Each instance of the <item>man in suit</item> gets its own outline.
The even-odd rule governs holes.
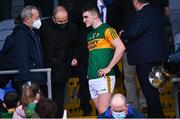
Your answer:
[[[136,11],[137,11],[128,29],[129,30],[122,31],[120,32],[120,36],[123,41],[128,43],[127,44],[127,53],[128,63],[132,65],[136,65],[136,70],[139,81],[143,92],[146,98],[148,106],[148,116],[151,117],[163,117],[163,114],[159,97],[159,93],[157,89],[155,88],[149,83],[148,76],[151,71],[153,66],[160,65],[161,61],[168,55],[168,47],[166,37],[165,24],[163,15],[157,10],[149,5],[149,4],[148,0],[133,0],[133,4]]]
[[[37,8],[34,6],[27,6],[22,10],[21,14],[22,22],[17,25],[16,26],[13,33],[13,45],[12,47],[13,55],[12,57],[14,62],[15,68],[15,69],[19,70],[19,72],[16,76],[15,74],[15,88],[19,91],[21,90],[22,86],[25,82],[30,81],[35,82],[39,84],[42,91],[46,90],[45,89],[46,79],[45,81],[44,74],[40,73],[30,73],[29,69],[38,69],[43,67],[43,56],[41,47],[40,42],[39,36],[35,33],[34,29],[39,29],[41,25],[41,21],[39,16],[39,12]]]

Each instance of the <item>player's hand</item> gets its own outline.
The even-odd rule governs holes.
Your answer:
[[[111,68],[107,67],[103,69],[101,69],[98,71],[99,75],[99,77],[103,77],[107,75],[105,74],[108,74],[111,70]]]

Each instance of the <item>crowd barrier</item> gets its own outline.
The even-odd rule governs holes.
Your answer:
[[[52,99],[52,93],[51,78],[51,68],[45,68],[41,69],[30,69],[30,72],[36,73],[41,72],[46,72],[47,74],[47,80],[48,94],[48,98]],[[7,70],[3,71],[0,71],[0,75],[6,75],[9,74],[7,75],[13,74],[17,74],[20,72],[17,70]]]

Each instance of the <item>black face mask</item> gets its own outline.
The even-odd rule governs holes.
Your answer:
[[[59,29],[63,30],[67,28],[67,23],[63,24],[56,24],[56,27]]]

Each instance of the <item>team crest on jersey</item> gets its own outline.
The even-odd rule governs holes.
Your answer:
[[[100,34],[101,33],[93,33],[92,37],[88,38],[91,40],[91,39],[95,39],[99,38]]]

